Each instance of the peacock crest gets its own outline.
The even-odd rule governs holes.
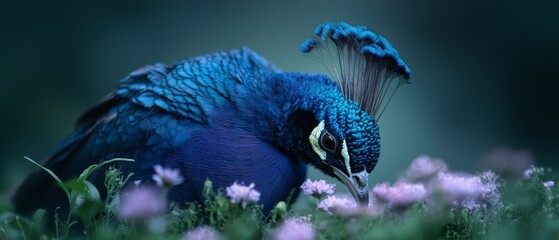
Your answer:
[[[411,71],[388,41],[384,38],[369,30],[364,26],[352,26],[344,22],[330,22],[316,26],[314,32],[316,36],[305,41],[301,46],[301,53],[309,53],[320,54],[319,58],[324,63],[346,99],[351,100],[359,104],[360,108],[378,120],[397,88],[406,83],[410,83]]]

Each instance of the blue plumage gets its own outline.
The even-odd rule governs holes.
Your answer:
[[[362,109],[378,119],[381,115],[389,101],[385,101],[386,93],[391,98],[398,87],[405,82],[399,81],[394,85],[393,79],[408,80],[404,83],[410,83],[411,71],[397,52],[385,38],[370,31],[364,26],[352,26],[344,22],[331,22],[318,25],[313,32],[317,37],[306,40],[300,47],[302,53],[318,52],[322,53],[326,52],[327,57],[323,59],[333,61],[324,64],[328,66],[339,66],[333,77],[345,97],[358,103]],[[332,56],[337,56],[337,59],[332,59]]]
[[[172,66],[156,64],[134,71],[98,105],[87,112],[79,119],[76,130],[46,161],[46,165],[64,179],[74,177],[89,165],[116,157],[134,158],[137,162],[119,165],[124,172],[135,172],[134,179],[150,181],[154,165],[160,164],[166,167],[179,169],[185,180],[182,184],[171,189],[169,193],[170,200],[175,202],[202,201],[203,182],[210,178],[219,189],[238,181],[256,184],[256,189],[262,193],[260,202],[268,212],[278,201],[285,200],[291,190],[298,189],[305,177],[307,163],[343,181],[358,200],[367,202],[367,177],[376,165],[380,152],[380,136],[373,109],[369,102],[356,101],[343,85],[350,80],[341,78],[334,81],[326,76],[300,73],[282,73],[270,63],[247,48],[185,59]],[[328,38],[338,47],[348,47],[345,53],[364,58],[355,60],[354,64],[364,64],[363,72],[355,72],[352,76],[366,76],[353,82],[370,81],[364,85],[388,81],[384,77],[400,75],[409,80],[409,69],[385,39],[361,27],[353,27],[344,23],[319,25],[315,32],[319,39],[307,40],[300,49],[307,53],[322,46]],[[29,176],[13,199],[20,212],[27,212],[39,207],[51,209],[64,204],[62,195],[58,193],[47,175],[39,171]],[[93,183],[102,186],[102,174],[92,176]],[[370,72],[369,65],[380,66],[383,74]],[[48,199],[30,196],[53,193]],[[385,95],[380,96],[366,96],[376,101]],[[344,65],[340,65],[342,73],[347,72]]]

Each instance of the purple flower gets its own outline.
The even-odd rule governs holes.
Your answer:
[[[426,181],[434,177],[440,172],[445,172],[447,169],[446,165],[443,160],[438,159],[434,159],[424,155],[415,159],[410,165],[406,171],[405,176],[408,179],[414,181]]]
[[[476,176],[472,176],[464,174],[443,173],[439,175],[437,183],[437,189],[441,191],[448,199],[454,201],[458,201],[468,199],[477,199],[481,194],[480,187],[482,184],[480,178]]]
[[[351,196],[345,195],[330,195],[324,199],[318,204],[317,209],[319,209],[327,212],[331,214],[334,212],[342,213],[347,213],[352,212],[356,209],[357,205],[355,201]]]
[[[485,208],[488,204],[494,206],[498,206],[501,204],[498,189],[497,177],[493,172],[489,171],[482,174],[481,177],[464,174],[446,173],[440,174],[437,180],[434,191],[440,191],[448,202],[455,206],[465,207],[470,210],[478,208]]]
[[[141,220],[151,218],[159,215],[163,213],[166,209],[166,200],[158,190],[150,187],[144,188],[134,188],[121,192],[120,197],[120,207],[117,214],[118,218],[122,220]]]
[[[548,189],[549,189],[554,186],[554,182],[552,181],[547,181],[543,183],[543,186]]]
[[[315,233],[308,217],[300,217],[296,218],[289,218],[284,221],[273,233],[272,239],[277,240],[310,240],[315,238]]]
[[[335,189],[335,184],[328,183],[324,180],[312,181],[308,178],[301,186],[302,191],[303,190],[304,195],[311,195],[316,197],[320,197],[333,194]]]
[[[534,173],[535,171],[535,167],[533,165],[528,168],[528,169],[524,171],[523,175],[524,179],[530,179]]]
[[[259,192],[254,189],[255,184],[253,183],[252,183],[248,186],[238,185],[236,181],[234,184],[229,187],[226,188],[226,194],[231,198],[231,202],[234,203],[241,203],[242,207],[245,208],[247,204],[256,202],[259,200],[260,194]]]
[[[483,203],[487,203],[491,205],[492,206],[499,206],[502,204],[500,200],[501,200],[499,191],[498,190],[499,185],[500,185],[497,180],[498,180],[498,176],[494,173],[491,171],[487,171],[483,173],[482,172],[481,177],[482,185],[480,186],[481,190],[481,200]]]
[[[200,226],[185,233],[183,237],[183,240],[217,240],[222,239],[220,233],[211,227],[209,226]]]
[[[152,175],[152,179],[156,182],[159,187],[169,188],[180,184],[184,181],[178,169],[163,168],[161,165],[156,165],[154,166],[155,174]]]
[[[387,183],[377,184],[372,190],[372,196],[376,201],[378,203],[386,205],[390,209],[397,209],[405,208],[413,204],[421,201],[425,199],[427,195],[427,191],[422,184],[416,184],[404,182],[398,182],[391,186]]]

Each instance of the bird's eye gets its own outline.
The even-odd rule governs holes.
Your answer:
[[[320,140],[321,140],[320,142],[323,148],[332,152],[335,152],[336,146],[337,145],[336,140],[330,133],[326,132],[327,133],[323,134]]]

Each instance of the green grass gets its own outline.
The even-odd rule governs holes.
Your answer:
[[[19,216],[13,213],[8,203],[0,204],[0,239],[182,239],[185,232],[202,225],[210,226],[218,231],[224,239],[263,239],[270,238],[286,218],[308,215],[317,239],[559,239],[559,192],[557,187],[545,188],[543,182],[556,179],[551,169],[536,168],[532,177],[528,179],[500,181],[499,191],[503,203],[497,206],[472,210],[438,203],[430,203],[420,202],[404,210],[386,211],[380,217],[364,214],[331,214],[315,209],[319,199],[303,195],[299,198],[312,198],[310,209],[295,211],[282,202],[267,216],[262,213],[262,206],[251,204],[244,208],[239,204],[232,203],[222,190],[214,189],[210,181],[206,182],[203,193],[207,200],[203,203],[188,203],[179,208],[176,204],[170,204],[168,211],[160,215],[138,220],[122,220],[117,217],[119,205],[119,194],[131,175],[124,176],[118,169],[110,167],[106,172],[107,199],[101,199],[98,191],[86,178],[102,165],[120,161],[132,161],[125,159],[115,159],[87,168],[79,178],[65,182],[57,180],[58,184],[66,194],[70,203],[69,216],[47,216],[45,211],[38,209],[32,217]],[[159,224],[160,228],[153,228],[154,224]]]

